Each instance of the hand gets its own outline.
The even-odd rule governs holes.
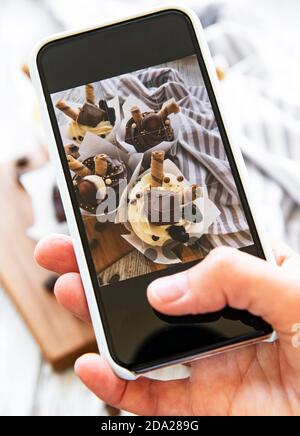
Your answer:
[[[148,299],[154,308],[166,314],[179,315],[213,312],[221,309],[226,305],[239,309],[248,309],[252,314],[261,316],[274,327],[280,337],[276,344],[261,344],[200,361],[191,364],[191,375],[189,379],[166,382],[156,381],[144,378],[129,382],[119,379],[113,372],[103,358],[97,355],[87,355],[80,358],[75,365],[75,371],[89,389],[105,402],[118,408],[142,415],[295,415],[300,415],[300,348],[296,348],[297,342],[293,338],[292,326],[300,322],[300,261],[297,255],[287,249],[275,252],[279,268],[261,260],[228,248],[220,248],[215,250],[201,263],[187,272],[161,279],[153,283],[148,290]],[[53,236],[39,243],[36,250],[36,259],[40,265],[62,275],[56,284],[55,293],[59,302],[82,320],[89,321],[90,319],[73,249],[71,239],[63,236]]]

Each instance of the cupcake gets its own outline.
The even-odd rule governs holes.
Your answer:
[[[167,243],[173,241],[184,244],[190,240],[189,230],[195,221],[197,214],[195,201],[202,196],[202,189],[197,185],[191,185],[181,176],[164,172],[164,161],[165,155],[164,151],[153,151],[151,158],[151,171],[143,176],[136,184],[129,193],[128,216],[128,220],[133,231],[141,241],[151,246],[162,247]]]
[[[92,84],[85,85],[86,98],[86,102],[77,110],[69,106],[64,100],[60,100],[56,103],[56,107],[71,119],[67,130],[67,134],[70,139],[77,142],[82,142],[87,132],[90,132],[105,139],[112,131],[116,121],[115,109],[108,107],[106,100],[101,100],[97,106],[96,101],[94,88]]]
[[[100,154],[83,161],[85,162],[80,162],[70,155],[67,157],[69,168],[75,173],[74,182],[74,189],[81,209],[89,213],[96,215],[97,213],[97,209],[102,202],[107,199],[109,189],[113,189],[115,193],[115,197],[118,205],[119,200],[119,196],[122,190],[122,184],[127,185],[128,172],[125,164],[120,159],[112,158],[105,154]],[[109,213],[116,209],[117,205],[114,205],[113,210],[106,213]]]
[[[175,100],[171,100],[162,107],[160,111],[155,112],[155,111],[142,113],[138,106],[132,107],[131,112],[132,116],[126,125],[126,134],[125,141],[135,147],[138,152],[144,152],[156,146],[165,141],[170,142],[174,140],[174,133],[169,116],[172,114],[176,114],[181,110]]]

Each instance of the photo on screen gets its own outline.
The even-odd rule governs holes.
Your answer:
[[[139,276],[180,264],[203,260],[213,248],[224,245],[240,249],[254,245],[253,241],[210,101],[202,77],[197,57],[191,56],[186,58],[57,93],[51,95],[73,183],[73,187],[88,239],[94,265],[101,286],[106,284]]]

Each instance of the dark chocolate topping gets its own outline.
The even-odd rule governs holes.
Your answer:
[[[107,119],[107,117],[106,112],[100,109],[96,106],[89,103],[85,103],[80,110],[80,112],[76,121],[80,124],[94,128],[95,127],[102,121],[108,120]]]
[[[189,240],[189,234],[188,234],[183,226],[177,226],[173,225],[168,228],[168,232],[170,236],[174,241],[182,243],[187,243]]]
[[[146,195],[148,200],[145,202],[145,206],[147,209],[146,213],[147,213],[149,222],[154,225],[169,225],[178,223],[182,217],[182,213],[178,196],[174,193],[166,190],[152,188]]]
[[[84,180],[79,181],[78,184],[78,192],[81,199],[92,206],[96,206],[98,205],[97,194],[97,190],[95,186],[92,182],[82,179]]]
[[[108,166],[107,167],[107,173],[105,177],[104,176],[104,181],[107,179],[111,179],[112,182],[110,186],[114,187],[118,186],[120,180],[128,178],[127,177],[127,172],[126,167],[123,162],[118,160],[119,159],[113,159],[109,157],[107,159]]]
[[[115,109],[113,108],[108,107],[107,102],[104,100],[100,100],[99,103],[99,108],[106,113],[106,118],[112,125],[113,126],[115,125],[116,119]]]

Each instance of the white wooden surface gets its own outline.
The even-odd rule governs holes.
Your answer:
[[[54,374],[47,364],[43,361],[38,348],[13,306],[0,287],[0,416],[7,415],[102,415],[106,413],[103,404],[84,388],[74,375],[72,369],[60,375]],[[70,11],[70,3],[65,0],[0,0],[0,51],[1,55],[0,78],[0,88],[1,102],[0,109],[1,145],[0,162],[33,149],[36,142],[36,133],[32,128],[32,95],[30,87],[19,71],[22,63],[28,60],[28,54],[35,42],[46,35],[62,29],[63,25],[52,14],[48,4],[53,3],[53,7],[58,8],[64,7],[66,12],[65,23],[77,25],[82,13],[77,7],[84,0],[73,0]],[[262,6],[279,19],[284,2],[286,12],[288,4],[297,8],[298,0],[290,0],[286,2],[279,0],[252,0],[258,7]],[[109,2],[103,2],[104,15],[109,16]],[[127,0],[131,7],[135,0]],[[293,22],[293,12],[291,8],[290,18]],[[122,6],[125,6],[125,0],[121,0]],[[288,26],[288,22],[282,25]]]
[[[61,375],[54,374],[50,367],[43,360],[36,344],[10,301],[0,288],[0,415],[102,415],[106,413],[103,404],[90,393],[85,388],[75,376],[72,370],[66,372]],[[2,64],[0,68],[0,93],[1,97],[0,122],[3,132],[1,143],[1,161],[9,159],[35,148],[37,140],[36,133],[31,127],[32,121],[33,99],[30,86],[20,72],[21,65],[28,60],[28,56],[35,42],[44,36],[62,29],[60,25],[42,6],[44,1],[22,0],[0,0],[0,51],[2,59]]]
[[[30,415],[39,416],[51,415],[55,416],[66,415],[106,415],[105,405],[87,390],[76,377],[71,369],[61,374],[56,374],[43,359],[36,344],[16,310],[1,288],[0,282],[0,416]],[[44,1],[24,0],[0,0],[0,51],[5,59],[4,68],[0,68],[0,93],[2,102],[0,108],[0,123],[5,124],[3,132],[0,160],[2,162],[34,150],[40,138],[35,129],[32,116],[34,101],[30,84],[20,71],[21,65],[28,60],[28,54],[35,42],[46,35],[61,30],[61,25],[51,15],[43,5]],[[172,371],[168,370],[168,376],[172,378]],[[164,376],[165,370],[159,376]]]

